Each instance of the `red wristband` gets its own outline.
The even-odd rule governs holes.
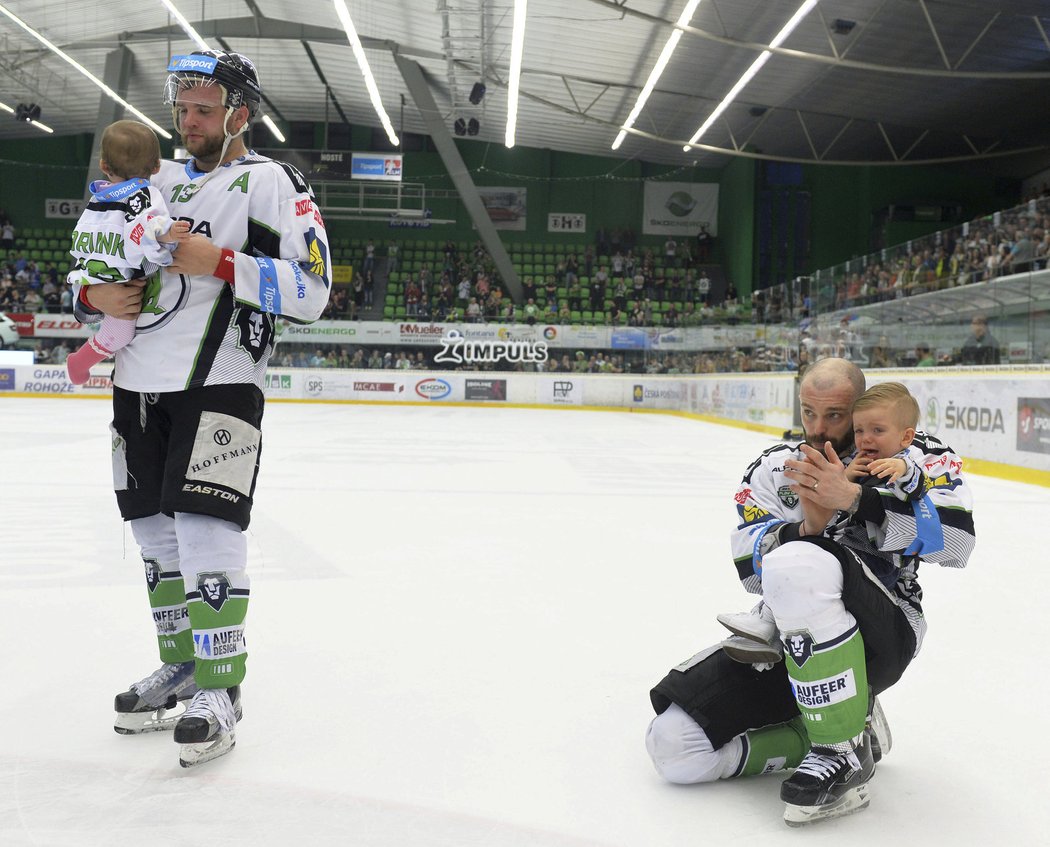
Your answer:
[[[235,270],[234,251],[226,248],[222,249],[219,261],[213,273],[214,276],[226,282],[232,286],[235,280]]]

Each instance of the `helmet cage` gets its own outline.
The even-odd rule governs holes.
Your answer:
[[[247,58],[235,53],[222,53],[214,51],[197,51],[188,56],[174,56],[168,68],[169,75],[165,83],[164,101],[172,107],[175,128],[179,129],[176,100],[180,91],[198,87],[219,86],[221,94],[220,103],[227,111],[227,120],[233,111],[243,106],[248,107],[249,119],[255,117],[260,105],[261,91],[256,70]]]
[[[212,105],[226,109],[228,118],[242,103],[234,104],[234,100],[243,101],[243,94],[238,91],[231,91],[213,78],[197,74],[170,74],[165,85],[165,102],[171,106],[172,111],[173,125],[177,131],[182,132],[179,119],[179,104],[177,99],[179,92],[199,87],[217,87],[220,92],[219,102]],[[250,115],[253,110],[249,109]]]

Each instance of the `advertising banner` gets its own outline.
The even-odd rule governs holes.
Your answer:
[[[718,198],[719,186],[715,183],[694,183],[650,181],[644,183],[644,207],[642,232],[647,235],[672,235],[682,237],[695,237],[703,224],[712,236],[717,236]]]
[[[402,178],[402,157],[398,154],[352,153],[351,178],[355,180],[361,179],[400,182]]]
[[[507,379],[491,379],[473,378],[467,377],[465,381],[465,401],[507,401]]]
[[[1020,397],[1018,401],[1018,415],[1016,439],[1016,446],[1019,451],[1050,454],[1050,397]]]
[[[539,380],[537,402],[542,404],[581,406],[583,402],[583,385],[581,380],[568,374],[552,378],[543,378]]]
[[[45,218],[55,218],[78,219],[84,210],[85,202],[81,199],[61,199],[49,198],[45,200]]]
[[[498,187],[484,186],[477,189],[483,204],[496,229],[519,231],[526,231],[527,188],[523,187]]]
[[[548,232],[563,232],[582,233],[586,231],[586,215],[578,213],[548,213]]]

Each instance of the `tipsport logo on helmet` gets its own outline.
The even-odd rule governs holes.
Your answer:
[[[170,72],[187,72],[202,73],[210,75],[213,74],[218,63],[217,57],[204,56],[200,55],[181,55],[177,56],[173,56],[167,70]]]

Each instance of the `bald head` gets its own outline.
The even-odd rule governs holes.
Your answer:
[[[855,399],[865,391],[866,383],[862,370],[855,364],[845,359],[832,357],[819,360],[808,368],[803,375],[799,387],[811,386],[814,390],[823,391],[830,391],[839,390],[848,386],[853,393]]]
[[[842,358],[827,358],[819,361],[808,367],[801,380],[799,394],[803,426],[808,444],[822,451],[826,442],[830,441],[835,451],[842,457],[853,450],[852,406],[865,389],[865,379],[860,367]]]

